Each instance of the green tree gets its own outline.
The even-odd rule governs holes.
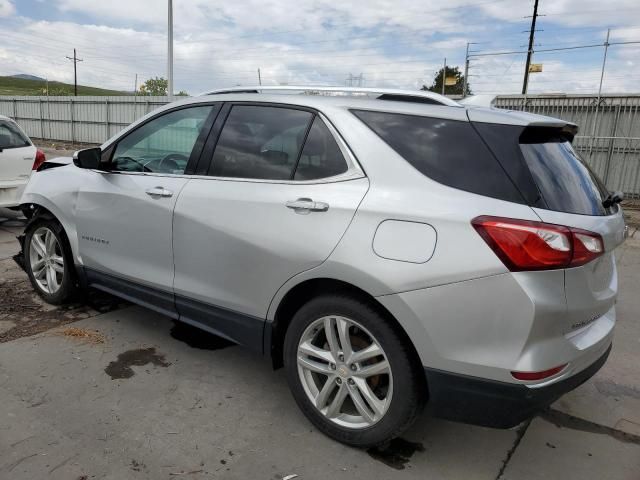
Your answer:
[[[161,77],[157,77],[146,80],[141,86],[139,90],[139,94],[145,96],[166,96],[168,88],[168,82],[165,78]]]
[[[463,95],[464,76],[460,71],[458,67],[452,67],[446,66],[446,77],[453,77],[457,80],[454,85],[445,85],[445,95]],[[442,93],[443,71],[441,67],[435,76],[432,85],[428,87],[424,84],[421,90],[426,90],[438,93]],[[472,93],[469,83],[467,81],[466,90],[466,95],[471,95]]]
[[[177,96],[189,96],[188,92],[184,91],[186,90],[182,90],[175,95]]]

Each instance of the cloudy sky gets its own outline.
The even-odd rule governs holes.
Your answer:
[[[256,85],[258,67],[264,84],[321,84],[344,85],[348,76],[363,74],[365,85],[412,88],[431,83],[445,56],[448,64],[463,66],[466,42],[474,42],[474,52],[519,51],[525,49],[533,0],[360,0],[174,0],[174,63],[175,89],[194,94],[207,89],[235,85]],[[139,79],[166,75],[166,0],[0,0],[0,75],[24,73],[72,83],[73,63],[65,59],[75,47],[84,61],[77,66],[80,84],[132,91],[136,72]],[[541,0],[536,41],[538,50],[604,43],[607,27],[612,29],[611,42],[640,41],[640,1],[633,0]],[[590,93],[598,90],[603,47],[534,54],[534,63],[542,63],[544,72],[531,75],[530,92]],[[525,54],[472,57],[470,83],[475,93],[519,93],[522,82]],[[640,44],[610,46],[604,85],[605,92],[638,92],[640,80]]]

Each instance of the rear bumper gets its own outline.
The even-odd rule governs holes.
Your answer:
[[[606,351],[593,363],[574,375],[542,387],[532,388],[522,384],[514,384],[451,373],[424,367],[429,390],[429,401],[434,415],[441,418],[495,428],[511,428],[530,418],[568,392],[578,387],[594,375],[605,364],[611,349],[611,344]]]

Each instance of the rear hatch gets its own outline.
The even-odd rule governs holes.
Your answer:
[[[609,205],[605,201],[610,193],[603,184],[574,149],[571,143],[577,130],[573,125],[550,119],[548,124],[526,125],[500,125],[474,122],[474,126],[483,137],[528,203],[543,222],[585,230],[599,234],[603,239],[604,254],[582,266],[565,269],[565,291],[567,306],[567,319],[563,324],[565,333],[582,329],[607,313],[614,306],[617,292],[617,279],[614,251],[624,240],[625,226],[621,208],[617,204]]]
[[[27,137],[14,122],[0,119],[0,185],[12,186],[17,182],[23,183],[27,181],[30,175],[35,157],[36,149]]]

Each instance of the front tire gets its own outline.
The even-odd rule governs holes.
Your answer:
[[[25,237],[24,248],[24,254],[25,268],[33,287],[40,296],[48,303],[56,305],[62,304],[69,300],[76,291],[75,277],[73,269],[73,263],[67,239],[62,227],[56,220],[42,218],[35,220],[29,227]]]
[[[294,315],[285,337],[284,360],[288,382],[296,402],[303,412],[318,429],[330,437],[343,443],[358,447],[377,446],[396,437],[412,424],[424,405],[425,387],[420,368],[413,359],[410,348],[387,319],[366,302],[343,295],[329,295],[312,299]]]

